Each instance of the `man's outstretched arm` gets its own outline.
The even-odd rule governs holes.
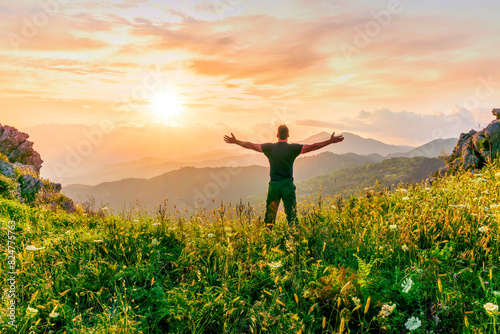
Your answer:
[[[244,142],[236,139],[233,133],[231,133],[231,136],[227,136],[227,134],[224,138],[225,142],[231,144],[236,144],[242,147],[260,152],[262,153],[263,152],[262,149],[261,144],[256,144],[249,142]]]
[[[303,145],[301,152],[301,154],[302,154],[317,150],[334,143],[342,142],[345,138],[341,135],[339,136],[335,136],[335,132],[333,132],[330,139],[323,142],[321,142],[309,145]]]

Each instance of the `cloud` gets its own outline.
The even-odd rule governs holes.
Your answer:
[[[338,120],[337,126],[348,131],[353,131],[359,133],[368,133],[381,138],[390,138],[394,140],[413,140],[415,143],[426,142],[436,139],[445,138],[458,137],[461,132],[467,132],[471,129],[476,128],[478,125],[473,112],[460,106],[455,106],[444,112],[440,112],[432,114],[421,114],[406,111],[396,112],[386,109],[382,109],[371,112],[363,111],[352,117],[343,117]]]
[[[295,122],[296,125],[301,126],[314,127],[325,128],[329,128],[333,129],[339,127],[339,124],[332,122],[328,122],[317,120],[308,119],[304,120],[299,120]]]

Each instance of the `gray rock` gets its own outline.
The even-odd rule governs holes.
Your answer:
[[[15,173],[15,171],[13,165],[7,162],[1,161],[0,162],[0,174],[2,174],[5,176],[12,178],[16,176]]]
[[[42,166],[43,161],[41,158],[40,154],[33,149],[33,142],[27,140],[30,135],[19,131],[15,128],[10,126],[2,126],[0,123],[0,152],[8,157],[10,162],[19,162],[25,165],[33,166],[36,172],[39,172]]]
[[[37,193],[44,188],[42,181],[28,174],[24,175],[21,175],[18,180],[21,190],[21,197],[29,201],[33,201]]]
[[[25,165],[23,164],[18,162],[14,162],[12,165],[19,168],[23,171],[27,173],[36,173],[36,170],[34,166],[29,165]]]
[[[73,201],[69,200],[70,201],[63,201],[61,204],[61,205],[67,213],[72,213],[76,212],[76,207]]]
[[[497,119],[492,122],[485,128],[480,131],[476,131],[472,130],[468,133],[462,133],[449,161],[448,162],[445,167],[441,168],[438,173],[441,177],[453,171],[458,170],[480,169],[486,164],[491,162],[495,159],[500,157],[500,120]]]
[[[62,188],[62,185],[59,183],[55,183],[51,182],[50,184],[52,188],[55,192],[61,192]]]

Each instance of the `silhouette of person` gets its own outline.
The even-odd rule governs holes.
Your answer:
[[[278,142],[274,143],[257,144],[238,140],[232,132],[230,136],[224,136],[225,143],[236,144],[242,147],[263,153],[267,156],[270,164],[270,179],[267,196],[266,205],[265,223],[268,228],[272,228],[275,221],[280,201],[282,200],[286,216],[289,224],[295,223],[297,219],[296,209],[297,205],[296,198],[296,188],[294,184],[293,173],[293,165],[297,156],[320,149],[331,144],[344,141],[343,135],[335,136],[335,131],[328,140],[309,145],[293,144],[288,144],[289,130],[286,125],[279,125],[277,133]]]

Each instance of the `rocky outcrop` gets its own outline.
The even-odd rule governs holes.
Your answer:
[[[73,201],[61,193],[62,187],[60,183],[53,183],[46,180],[41,180],[38,176],[43,162],[39,153],[32,149],[33,143],[27,140],[29,136],[10,126],[4,126],[0,125],[0,159],[0,176],[1,180],[0,189],[0,197],[5,197],[11,199],[16,199],[28,204],[35,205],[42,205],[46,202],[50,202],[49,207],[53,209],[61,208],[68,212],[76,212],[76,207]]]
[[[35,197],[38,193],[38,192],[44,188],[42,181],[37,178],[32,176],[32,175],[27,174],[25,175],[21,175],[18,180],[21,190],[21,197],[31,202],[35,199]]]
[[[487,163],[492,161],[500,156],[500,119],[498,119],[500,113],[500,109],[493,109],[492,112],[496,119],[490,123],[487,127],[480,131],[471,130],[469,133],[461,134],[458,142],[447,164],[438,171],[438,175],[443,176],[451,172],[458,170],[480,169]]]
[[[42,166],[43,161],[41,158],[40,154],[33,149],[33,142],[27,140],[30,135],[19,131],[15,128],[10,126],[2,126],[0,123],[0,152],[9,158],[10,163],[18,162],[24,165],[33,166],[36,172],[39,172]]]
[[[8,162],[0,161],[0,174],[4,175],[10,178],[16,178],[14,166]]]

